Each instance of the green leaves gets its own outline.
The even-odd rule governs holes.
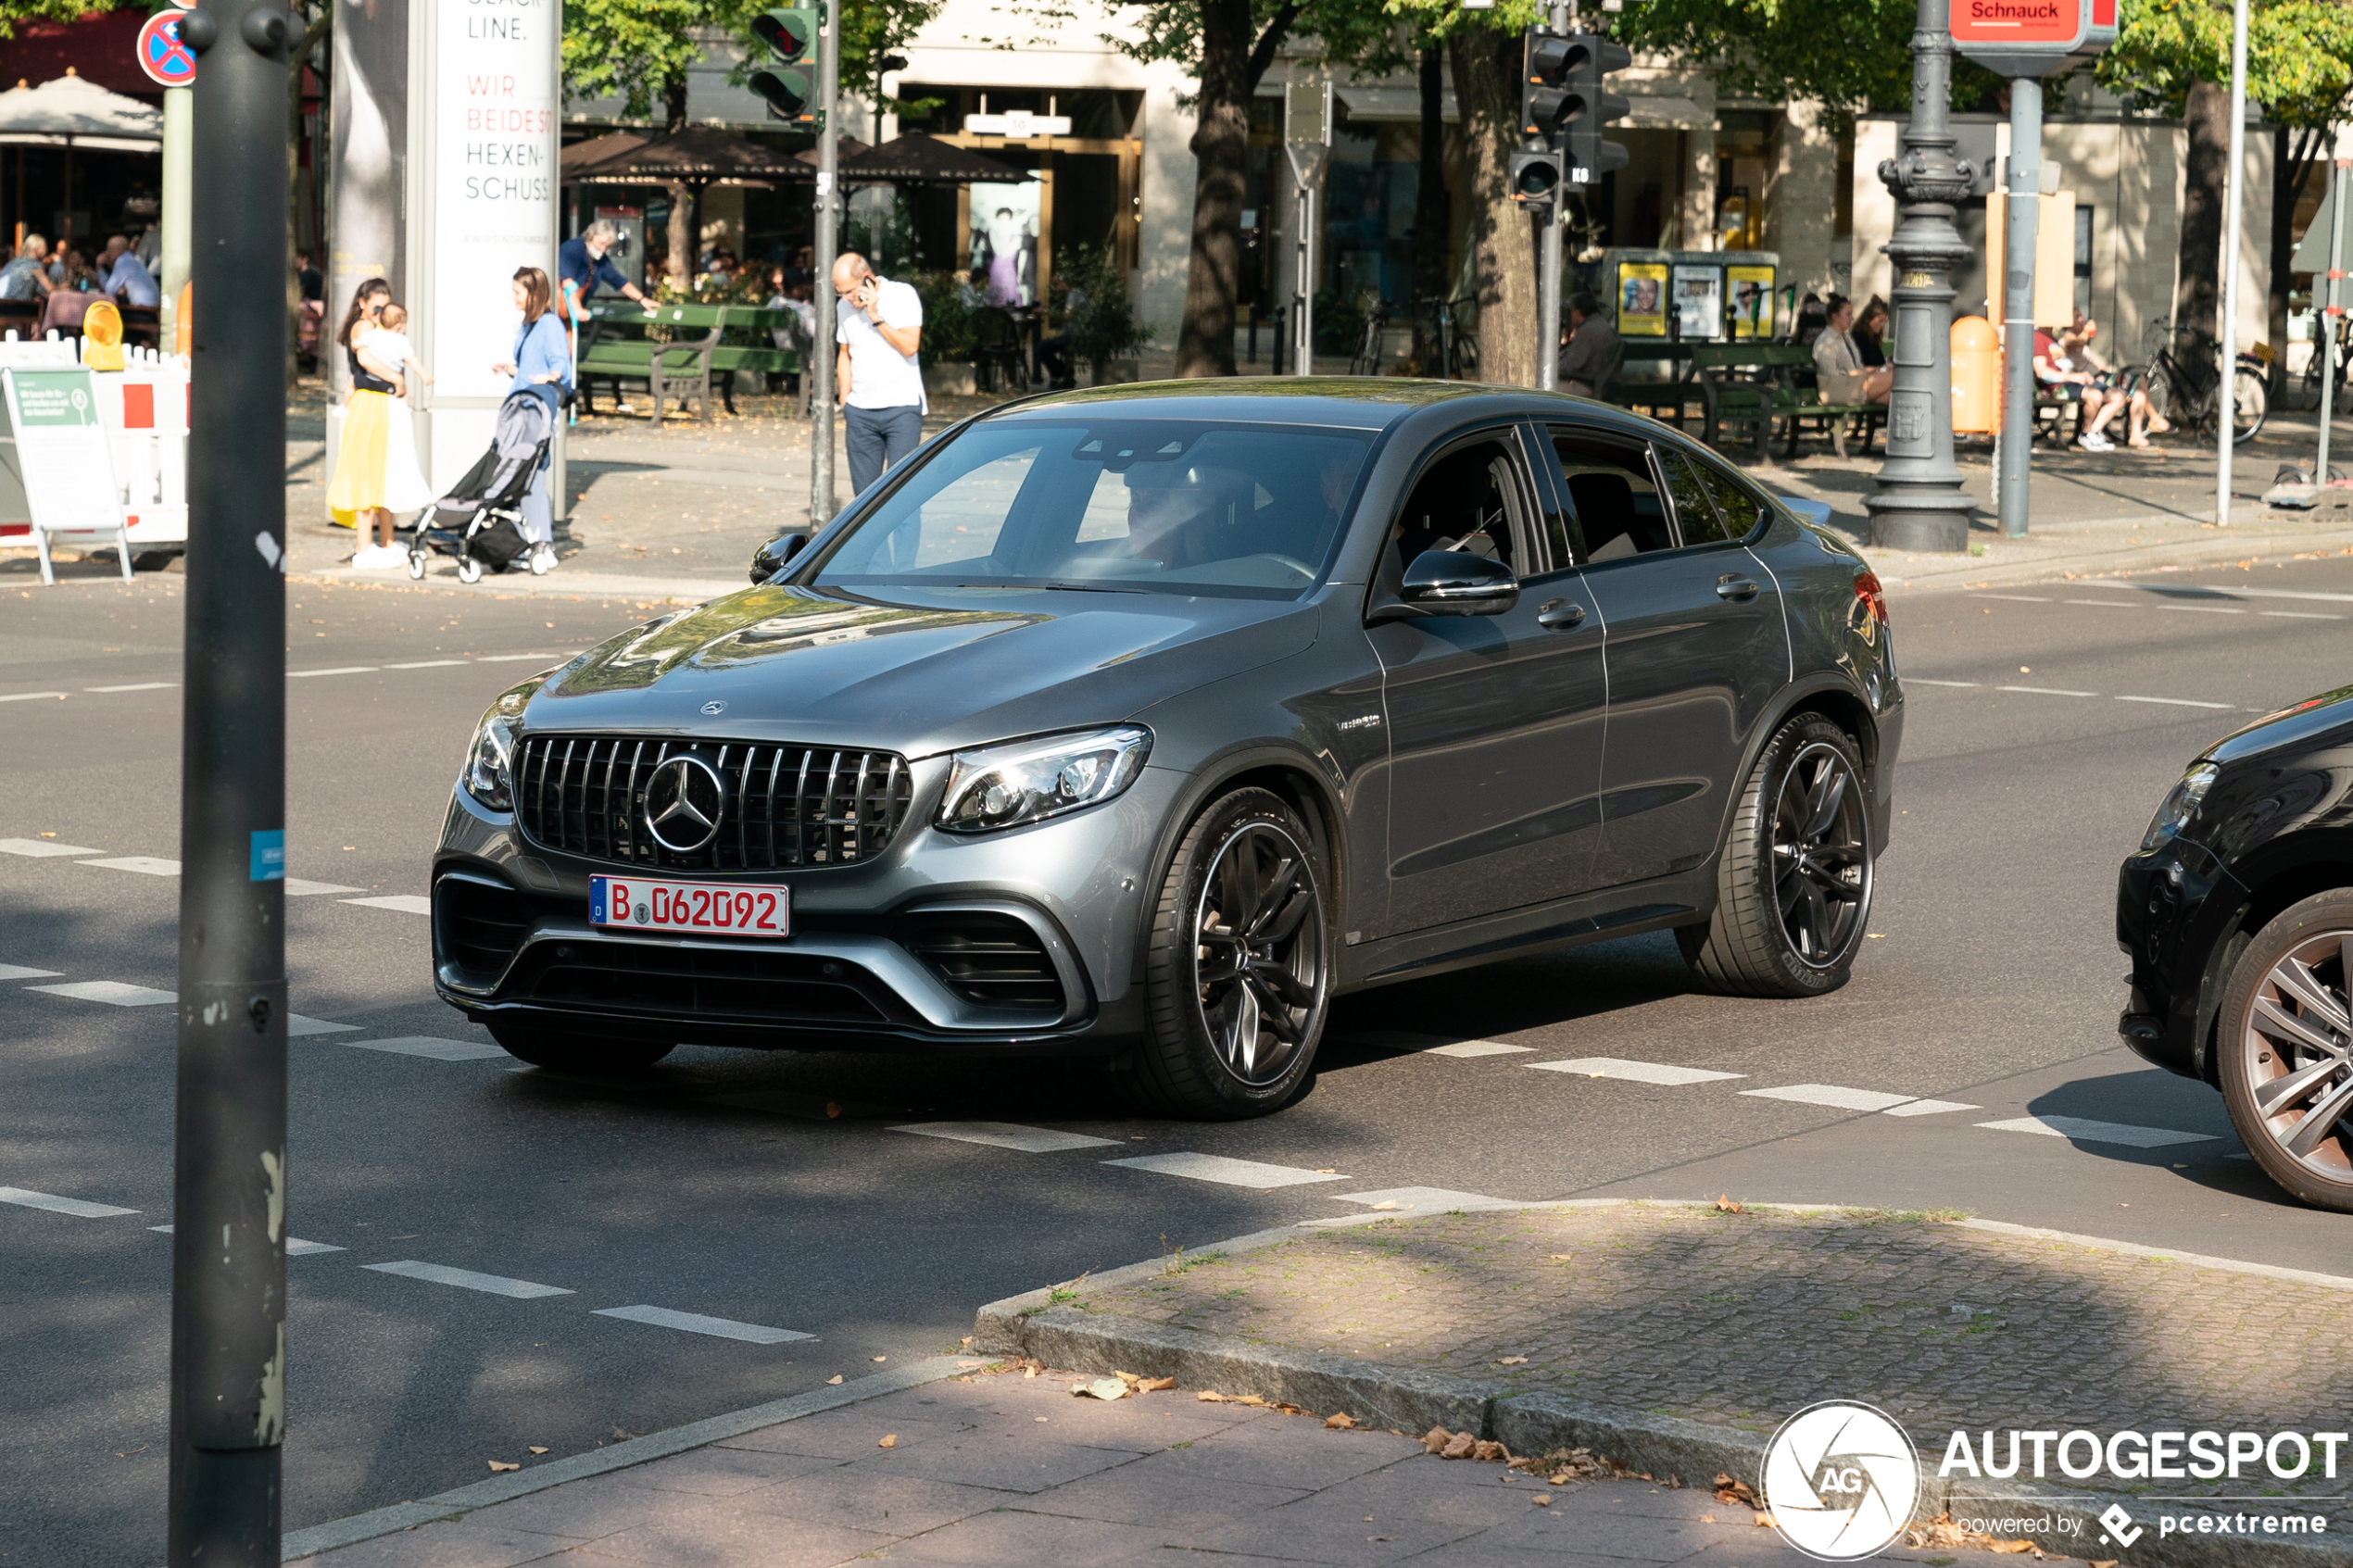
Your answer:
[[[2341,118],[2343,101],[2353,88],[2353,13],[2321,0],[2253,0],[2249,19],[2248,94],[2274,121],[2299,128],[2325,125]],[[2210,0],[2124,0],[2118,43],[2099,62],[2095,78],[2108,90],[2133,96],[2169,114],[2179,114],[2191,81],[2228,82],[2232,30],[2232,6]]]
[[[560,59],[566,95],[572,98],[614,96],[623,100],[626,118],[642,120],[652,116],[655,100],[699,57],[700,48],[692,30],[706,25],[710,8],[702,0],[570,0],[564,6]]]

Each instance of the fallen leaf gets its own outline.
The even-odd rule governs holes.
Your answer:
[[[1449,1460],[1460,1460],[1471,1458],[1478,1443],[1473,1434],[1466,1431],[1454,1434],[1439,1451],[1441,1458]]]
[[[1549,1494],[1540,1493],[1530,1498],[1530,1501],[1533,1505],[1541,1507],[1549,1507],[1552,1499]]]
[[[1427,1453],[1441,1453],[1453,1439],[1454,1435],[1441,1425],[1433,1426],[1422,1438]]]
[[[1232,1398],[1230,1401],[1240,1405],[1265,1408],[1268,1402],[1262,1397],[1252,1394]]]
[[[1392,1210],[1398,1209],[1398,1204],[1393,1200],[1385,1200],[1369,1206],[1376,1210]]]
[[[968,1336],[963,1337],[960,1342],[963,1346],[970,1346],[973,1342],[973,1336]]]
[[[1137,1386],[1138,1392],[1151,1391],[1164,1391],[1174,1389],[1176,1381],[1174,1376],[1140,1380]]]
[[[1512,1356],[1499,1359],[1494,1364],[1503,1366],[1522,1365],[1527,1364],[1529,1358],[1522,1356]]]
[[[1699,1523],[1712,1524],[1718,1522],[1716,1516],[1712,1513],[1705,1513],[1700,1516]]]
[[[1775,1522],[1769,1512],[1758,1512],[1753,1516],[1753,1524],[1758,1527],[1777,1527]]]
[[[1328,1416],[1323,1424],[1326,1429],[1340,1430],[1353,1430],[1360,1424],[1348,1413],[1343,1411]]]
[[[1479,1440],[1474,1443],[1470,1458],[1484,1462],[1508,1462],[1511,1456],[1505,1445],[1499,1441]]]
[[[1555,1254],[1551,1256],[1551,1261],[1565,1261],[1573,1260],[1574,1254]]]
[[[1989,1543],[1984,1549],[1999,1554],[2020,1554],[2033,1549],[2032,1542],[2023,1540],[1995,1540]]]
[[[487,1461],[489,1470],[494,1473],[501,1473],[518,1471],[522,1466],[518,1463],[492,1460]]]
[[[1024,1379],[1030,1379],[1038,1376],[1041,1369],[1038,1365],[1033,1363],[1024,1367]]]
[[[844,1375],[837,1374],[827,1380],[827,1386],[840,1386],[844,1381]]]
[[[887,1358],[885,1356],[877,1355],[870,1358],[870,1361],[876,1363],[881,1363],[887,1361]]]
[[[1113,1401],[1125,1398],[1128,1391],[1128,1384],[1117,1377],[1101,1377],[1072,1386],[1072,1393],[1076,1396],[1089,1397],[1107,1401]]]
[[[529,1451],[535,1455],[543,1455],[550,1451],[549,1448],[543,1446],[529,1446]]]
[[[1196,1397],[1199,1401],[1205,1402],[1224,1402],[1227,1397],[1216,1391],[1205,1389],[1198,1392]]]
[[[1743,1205],[1730,1199],[1728,1194],[1720,1196],[1715,1207],[1720,1211],[1737,1213],[1743,1211]]]
[[[894,1449],[899,1444],[896,1433],[885,1435],[878,1439],[877,1447],[883,1449]]]

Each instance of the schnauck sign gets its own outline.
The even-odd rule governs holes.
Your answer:
[[[1949,27],[1958,52],[2006,77],[2049,76],[2103,52],[2116,39],[2118,0],[1953,0]]]

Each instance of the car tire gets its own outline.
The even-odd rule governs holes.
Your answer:
[[[1868,925],[1873,877],[1869,811],[1860,758],[1853,739],[1831,721],[1816,714],[1798,714],[1780,726],[1760,754],[1743,787],[1718,864],[1717,909],[1709,922],[1677,928],[1678,943],[1688,964],[1710,988],[1730,996],[1801,997],[1825,994],[1845,985]]]
[[[495,1041],[510,1054],[529,1064],[551,1070],[592,1073],[631,1073],[647,1069],[670,1053],[673,1044],[610,1038],[499,1022],[488,1026]]]
[[[1130,1098],[1152,1113],[1202,1120],[1238,1120],[1272,1113],[1296,1098],[1309,1075],[1329,1004],[1331,955],[1323,877],[1314,837],[1289,804],[1266,790],[1246,787],[1219,797],[1191,822],[1164,878],[1152,912],[1146,971],[1148,1033],[1125,1074]],[[1227,906],[1252,905],[1238,922]]]
[[[2230,972],[2216,1027],[2219,1075],[2232,1123],[2258,1165],[2284,1190],[2312,1207],[2353,1212],[2353,1024],[2348,1010],[2348,968],[2353,968],[2353,889],[2337,889],[2305,898],[2266,923],[2243,950]]]

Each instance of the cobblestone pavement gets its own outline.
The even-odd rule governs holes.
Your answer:
[[[1709,1568],[1778,1568],[1804,1562],[1743,1505],[1636,1479],[1574,1481],[1556,1486],[1495,1462],[1445,1461],[1397,1434],[1327,1429],[1317,1418],[1201,1400],[1196,1391],[1153,1392],[1109,1403],[1072,1396],[1072,1374],[930,1384],[308,1558],[314,1568],[512,1568],[522,1563],[653,1565],[657,1568],[808,1568],[859,1560],[911,1563],[1166,1568],[1192,1551],[1216,1562],[1371,1564],[1408,1562],[1432,1568],[1508,1568],[1561,1562],[1703,1562]],[[1994,1560],[1991,1551],[1896,1549],[1886,1556],[1941,1564]]]
[[[1919,1215],[1830,1214],[1629,1205],[1586,1210],[1473,1212],[1328,1231],[1231,1259],[1189,1255],[1183,1272],[1102,1291],[1075,1286],[1085,1308],[1233,1336],[1765,1432],[1817,1399],[1861,1399],[1893,1411],[1924,1445],[1956,1429],[2341,1430],[2353,1401],[2353,1371],[2336,1352],[2353,1334],[2353,1292],[1961,1227]],[[2342,1494],[2314,1457],[2309,1491]],[[2168,1495],[2193,1495],[2200,1486],[2167,1482]]]

